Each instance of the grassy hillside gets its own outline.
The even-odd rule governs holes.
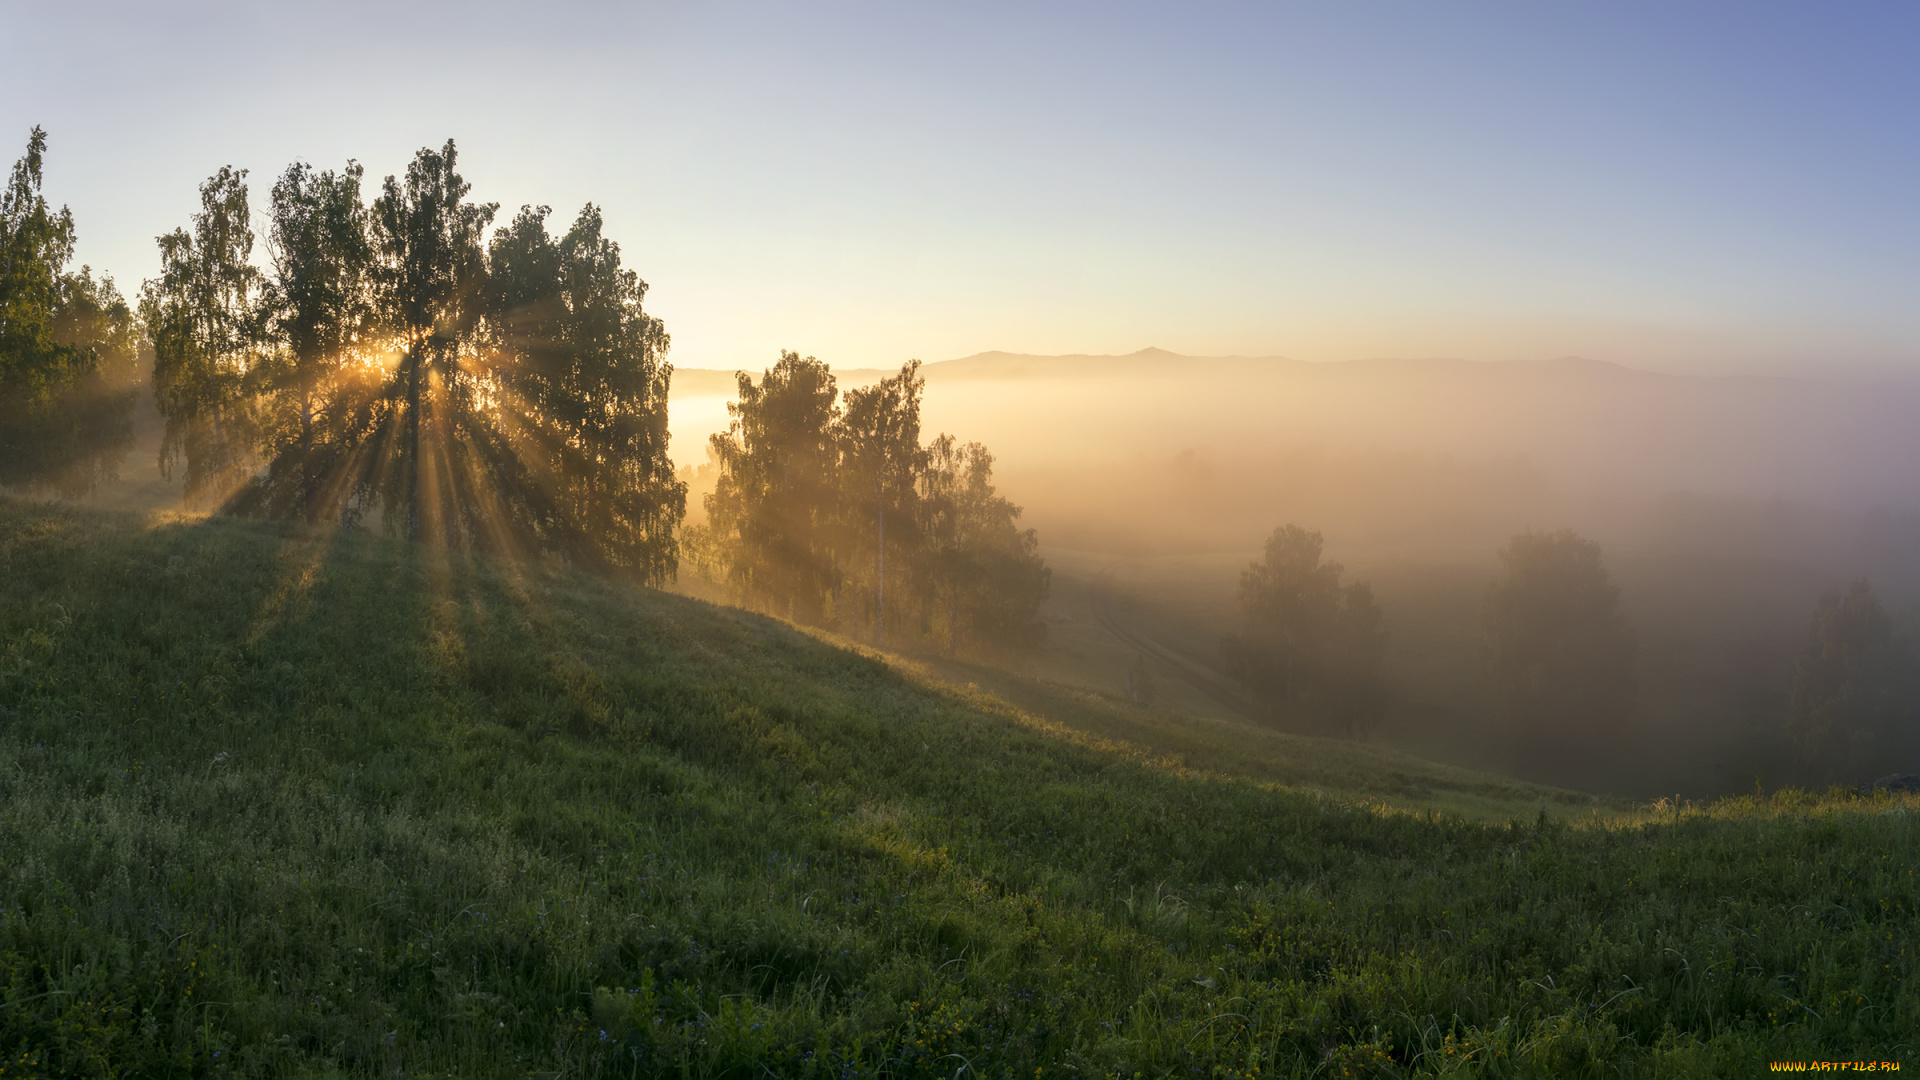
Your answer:
[[[901,668],[749,615],[542,568],[481,564],[382,540],[222,521],[166,523],[0,501],[0,1076],[388,1074],[459,1076],[1741,1075],[1774,1058],[1901,1058],[1920,1025],[1915,956],[1914,800],[1782,797],[1568,822],[1531,809],[1523,822],[1490,823],[1338,799],[1339,770],[1319,768],[1316,791],[1284,788],[1193,749],[1184,769],[1162,759],[1180,729],[1038,683],[1007,683],[1025,709],[964,686],[966,672]],[[1452,793],[1525,806],[1538,790]]]

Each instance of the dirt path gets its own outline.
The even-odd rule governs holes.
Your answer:
[[[1257,711],[1224,676],[1124,626],[1111,611],[1111,595],[1105,588],[1090,589],[1089,602],[1093,615],[1100,626],[1124,644],[1172,669],[1179,678],[1236,716],[1251,720],[1258,720]]]

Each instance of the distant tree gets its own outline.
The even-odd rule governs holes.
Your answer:
[[[250,262],[254,240],[244,171],[224,167],[200,187],[201,211],[192,218],[192,232],[180,228],[160,238],[161,274],[143,284],[141,310],[154,350],[153,388],[156,404],[167,424],[159,458],[163,474],[171,476],[184,460],[184,489],[189,502],[211,495],[224,499],[254,470],[259,446],[259,416],[250,382],[263,359],[266,311],[264,275]]]
[[[1789,705],[1788,730],[1807,770],[1826,779],[1862,779],[1875,770],[1896,771],[1910,765],[1920,744],[1920,682],[1911,639],[1888,614],[1865,579],[1855,581],[1846,592],[1830,592],[1820,598],[1810,623],[1807,642],[1796,664]]]
[[[1342,604],[1326,649],[1325,678],[1320,690],[1322,711],[1334,728],[1349,738],[1368,736],[1388,706],[1388,697],[1378,669],[1387,645],[1382,613],[1367,582],[1357,582],[1342,588]]]
[[[839,416],[835,380],[825,363],[784,350],[778,363],[767,369],[758,385],[744,371],[737,376],[738,399],[728,407],[731,420],[728,431],[711,436],[710,446],[720,471],[714,491],[705,499],[708,518],[704,541],[729,593],[740,603],[804,622],[824,622],[840,583],[833,534],[840,518],[839,449],[834,433]]]
[[[849,392],[842,412],[833,375],[820,361],[786,351],[758,384],[741,372],[729,430],[709,440],[716,484],[705,500],[708,522],[685,530],[680,541],[689,561],[741,603],[803,622],[843,626],[871,624],[875,644],[886,645],[891,627],[955,654],[964,642],[999,648],[1036,644],[1045,634],[1037,615],[1051,581],[1034,530],[1019,528],[1020,508],[997,493],[992,482],[993,457],[980,443],[959,444],[948,434],[922,446],[918,413],[924,381],[915,360],[876,385]]]
[[[140,340],[135,317],[109,278],[95,279],[87,267],[69,273],[76,233],[70,210],[52,211],[41,192],[46,133],[36,126],[30,134],[26,154],[16,163],[0,196],[0,485],[29,489],[46,488],[67,496],[81,496],[112,475],[131,443],[131,409],[140,373]]]
[[[1266,542],[1263,558],[1243,571],[1238,594],[1244,630],[1222,642],[1226,669],[1279,718],[1337,729],[1350,736],[1364,734],[1376,720],[1385,702],[1377,671],[1385,640],[1381,613],[1366,583],[1341,586],[1342,565],[1321,560],[1324,541],[1320,533],[1292,524],[1277,528]]]
[[[426,525],[422,515],[431,505],[443,536],[450,540],[463,530],[469,537],[485,535],[490,492],[480,485],[485,468],[467,452],[486,442],[484,403],[469,375],[488,275],[482,237],[499,206],[469,202],[470,185],[456,172],[457,150],[450,139],[440,151],[421,149],[409,165],[403,182],[389,175],[370,211],[375,254],[373,277],[380,310],[402,350],[392,398],[398,413],[398,445],[386,448],[395,467],[383,480],[390,516],[404,515],[407,537],[419,539]]]
[[[924,628],[952,654],[967,640],[998,648],[1029,647],[1043,640],[1045,629],[1037,614],[1050,589],[1050,572],[1038,551],[1038,533],[1018,526],[1021,508],[997,493],[992,481],[993,455],[981,443],[958,444],[953,436],[942,434],[929,445],[919,483],[917,576]]]
[[[918,548],[916,506],[918,478],[924,470],[926,455],[920,444],[920,397],[925,383],[915,359],[873,386],[847,392],[837,432],[840,449],[839,473],[843,491],[841,505],[848,518],[844,533],[849,563],[872,567],[867,583],[875,645],[884,647],[890,551],[912,552]]]
[[[1527,532],[1517,535],[1498,554],[1504,573],[1486,589],[1482,614],[1487,669],[1520,733],[1530,739],[1561,742],[1593,738],[1603,723],[1621,720],[1633,705],[1635,642],[1618,609],[1618,592],[1604,567],[1599,545],[1565,529],[1555,532]]]

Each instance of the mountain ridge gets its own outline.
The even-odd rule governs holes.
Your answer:
[[[1339,361],[1309,361],[1280,355],[1250,356],[1235,354],[1197,357],[1150,346],[1129,354],[1031,354],[994,350],[923,364],[922,371],[929,383],[1087,378],[1178,378],[1224,374],[1273,378],[1298,377],[1433,377],[1447,375],[1475,377],[1637,380],[1667,383],[1795,383],[1846,385],[1825,380],[1773,375],[1692,375],[1671,373],[1573,355],[1532,359],[1483,361],[1454,357],[1378,357]],[[731,393],[736,388],[736,370],[692,367],[675,367],[675,392],[689,397]],[[835,370],[840,384],[861,385],[892,375],[895,369],[847,368]]]

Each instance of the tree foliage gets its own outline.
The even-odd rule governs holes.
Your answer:
[[[529,516],[542,521],[553,545],[574,561],[648,580],[664,580],[676,567],[673,532],[684,513],[686,487],[674,478],[668,451],[666,402],[671,371],[664,359],[670,340],[661,321],[643,311],[647,283],[621,265],[619,246],[604,236],[601,211],[588,204],[565,235],[556,241],[544,229],[547,208],[524,208],[509,227],[495,234],[491,249],[493,291],[490,300],[500,394],[515,407],[503,410],[508,455],[531,471],[530,482],[518,485],[530,502]]]
[[[993,455],[979,442],[959,444],[953,436],[942,434],[929,445],[919,485],[920,551],[916,564],[922,615],[929,632],[953,652],[962,641],[979,640],[1006,646],[1036,645],[1044,634],[1037,611],[1049,592],[1051,573],[1040,556],[1037,531],[1018,527],[1022,509],[997,493],[992,481]]]
[[[153,387],[156,405],[167,421],[159,465],[169,478],[184,464],[183,485],[187,500],[222,499],[249,476],[256,463],[260,431],[256,397],[251,384],[263,359],[263,328],[267,316],[265,275],[251,261],[255,241],[244,171],[224,167],[200,186],[201,211],[193,217],[191,231],[181,227],[158,239],[162,273],[143,284],[141,309],[154,349]]]
[[[275,182],[267,215],[270,274],[256,266],[245,172],[223,169],[202,186],[202,208],[190,225],[160,239],[163,272],[143,289],[143,309],[156,349],[155,399],[167,421],[162,467],[184,464],[187,493],[235,512],[351,522],[379,512],[388,529],[441,543],[522,552],[546,551],[599,570],[657,584],[673,576],[686,493],[667,459],[668,334],[643,306],[647,285],[621,264],[620,247],[604,235],[600,210],[589,204],[558,240],[546,231],[547,207],[527,208],[488,237],[498,206],[472,201],[452,141],[417,153],[402,177],[387,176],[371,205],[362,200],[363,168],[352,161],[337,173],[294,163]]]
[[[1344,566],[1321,560],[1324,543],[1321,533],[1290,523],[1275,530],[1266,541],[1262,559],[1249,565],[1241,576],[1238,599],[1243,621],[1242,633],[1225,638],[1222,649],[1225,666],[1277,720],[1296,726],[1330,728],[1351,736],[1365,734],[1377,720],[1386,702],[1377,669],[1386,642],[1381,612],[1367,583],[1341,584]]]
[[[1810,621],[1807,640],[1796,664],[1789,703],[1788,730],[1806,768],[1824,779],[1862,779],[1891,761],[1905,768],[1920,745],[1920,676],[1909,635],[1889,615],[1865,579],[1857,580],[1843,593],[1835,590],[1821,597]]]
[[[840,523],[837,427],[840,414],[835,380],[825,363],[784,350],[779,361],[765,371],[757,386],[745,371],[737,375],[737,400],[729,404],[730,428],[712,436],[709,443],[720,471],[714,491],[707,496],[708,534],[718,576],[735,601],[803,622],[825,622],[841,585],[836,547]]]
[[[920,403],[924,382],[916,360],[874,385],[840,395],[829,367],[816,359],[786,351],[758,382],[741,372],[729,430],[710,440],[720,476],[707,500],[708,525],[690,532],[706,571],[739,603],[812,624],[869,629],[877,644],[907,636],[954,653],[964,645],[999,647],[1035,642],[1042,632],[1037,615],[1050,581],[1034,531],[1017,527],[1021,509],[997,494],[992,483],[992,455],[979,443],[959,444],[950,434],[920,443]]]
[[[873,386],[848,391],[837,434],[840,452],[840,475],[848,521],[843,536],[845,562],[859,569],[853,577],[864,586],[857,590],[868,611],[876,645],[884,645],[888,603],[889,551],[908,553],[919,549],[915,508],[917,480],[926,471],[927,453],[920,445],[920,396],[925,384],[916,359]],[[893,569],[897,577],[901,560],[895,559]]]
[[[69,271],[77,232],[69,209],[52,210],[42,193],[46,132],[35,126],[23,157],[16,162],[0,195],[0,486],[50,490],[66,496],[82,496],[113,475],[132,442],[131,410],[142,370],[140,338],[136,316],[108,277],[95,278],[88,267]]]
[[[374,261],[367,212],[361,198],[362,167],[352,161],[340,172],[318,171],[303,162],[290,166],[275,183],[271,194],[269,244],[273,273],[264,294],[267,330],[277,346],[264,350],[253,389],[262,398],[260,451],[269,464],[234,506],[277,516],[299,516],[313,524],[325,513],[338,513],[365,467],[355,452],[368,440],[378,418],[379,379],[374,361],[382,342],[370,281]]]
[[[1635,641],[1618,609],[1618,593],[1603,564],[1600,545],[1564,528],[1555,532],[1528,531],[1515,536],[1499,553],[1503,574],[1489,585],[1483,600],[1482,619],[1487,669],[1519,733],[1529,738],[1559,741],[1592,737],[1605,723],[1623,720],[1633,705]]]

